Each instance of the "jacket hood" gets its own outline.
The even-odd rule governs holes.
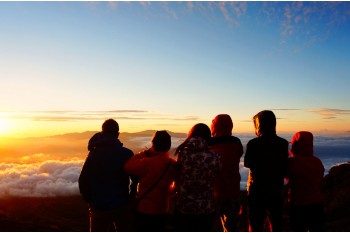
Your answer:
[[[290,153],[292,157],[299,156],[308,157],[313,156],[313,134],[310,132],[305,131],[301,131],[301,132],[296,133],[292,139],[291,144],[291,150],[288,152]]]
[[[230,116],[226,114],[219,114],[221,115],[217,115],[213,121],[212,120],[211,130],[213,137],[226,136],[231,136],[232,134],[233,125],[232,120]]]
[[[276,133],[276,118],[273,112],[268,110],[265,110],[260,112],[253,117],[253,120],[255,128],[255,132],[258,137],[265,135],[275,135]]]
[[[111,134],[103,132],[98,132],[100,133],[96,133],[89,141],[88,145],[88,149],[89,151],[93,150],[97,148],[109,146],[114,145],[118,145],[122,146],[123,144],[119,141],[117,137]]]

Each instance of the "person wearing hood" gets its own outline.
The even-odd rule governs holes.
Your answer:
[[[126,162],[123,169],[128,173],[140,177],[139,188],[137,195],[139,203],[135,217],[135,231],[150,232],[162,232],[166,231],[166,224],[167,214],[169,210],[169,203],[171,196],[175,196],[175,192],[173,183],[179,174],[177,163],[175,160],[169,157],[169,150],[171,146],[171,136],[165,131],[158,131],[154,133],[152,140],[152,147],[135,155]]]
[[[215,151],[220,154],[222,162],[222,171],[216,179],[214,185],[214,194],[216,206],[216,214],[213,226],[213,231],[222,231],[227,232],[238,231],[237,227],[240,208],[239,198],[241,177],[239,171],[239,167],[240,159],[243,153],[243,147],[239,138],[232,136],[233,123],[231,117],[226,114],[220,114],[212,121],[211,130],[213,136],[210,141],[211,151]]]
[[[133,156],[133,152],[125,147],[118,139],[119,133],[119,125],[114,119],[107,119],[102,126],[102,132],[97,133],[89,140],[88,149],[90,151],[82,167],[79,179],[79,188],[84,200],[88,203],[90,214],[90,231],[108,231],[113,222],[118,231],[133,231],[132,224],[127,205],[129,194],[129,175],[122,169],[125,162]],[[131,192],[136,192],[134,185]]]
[[[291,157],[288,160],[286,175],[286,179],[289,190],[290,214],[291,231],[311,231],[322,232],[325,222],[325,216],[322,196],[319,188],[323,178],[325,169],[320,159],[313,155],[313,136],[311,132],[302,131],[295,134],[291,142],[292,146],[290,153]]]
[[[248,209],[249,231],[263,231],[265,213],[268,217],[270,222],[270,229],[273,231],[283,231],[283,201],[281,197],[281,190],[284,183],[284,178],[288,156],[288,141],[276,135],[276,117],[272,111],[264,110],[253,117],[253,121],[255,128],[255,132],[258,137],[253,139],[248,142],[244,159],[244,166],[250,169],[247,183],[248,197]]]
[[[222,164],[220,154],[215,151],[210,151],[208,144],[211,138],[211,131],[207,125],[201,123],[193,126],[188,135],[186,140],[176,149],[177,160],[180,170],[180,175],[175,184],[177,192],[177,200],[176,200],[174,216],[175,218],[174,231],[179,232],[186,232],[197,231],[204,232],[211,231],[215,215],[214,187],[214,183],[221,170]]]

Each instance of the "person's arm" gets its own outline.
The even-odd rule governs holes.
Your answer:
[[[137,187],[140,180],[139,176],[131,175],[130,176],[132,183],[130,186],[130,197],[135,197],[137,193]]]
[[[128,174],[138,176],[146,176],[147,171],[146,166],[146,161],[145,161],[147,157],[144,151],[133,156],[125,163],[123,168]]]
[[[90,152],[85,161],[82,167],[79,178],[79,189],[81,194],[82,194],[84,201],[88,203],[88,205],[90,204],[91,200],[91,190],[90,186],[91,184],[92,166],[91,159],[93,152]]]

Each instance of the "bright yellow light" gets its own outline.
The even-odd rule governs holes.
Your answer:
[[[9,123],[7,119],[1,118],[0,119],[0,133],[3,133],[8,131],[9,127]]]

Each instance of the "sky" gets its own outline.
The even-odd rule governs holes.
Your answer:
[[[294,133],[303,129],[321,135],[350,135],[350,2],[0,2],[0,137],[38,137],[68,133],[100,130],[101,125],[106,118],[113,118],[119,121],[121,132],[136,132],[149,129],[165,129],[175,132],[188,132],[193,125],[200,122],[210,125],[217,114],[230,114],[234,124],[234,132],[241,133],[253,132],[252,117],[261,110],[268,109],[274,111],[277,118],[277,131]]]

